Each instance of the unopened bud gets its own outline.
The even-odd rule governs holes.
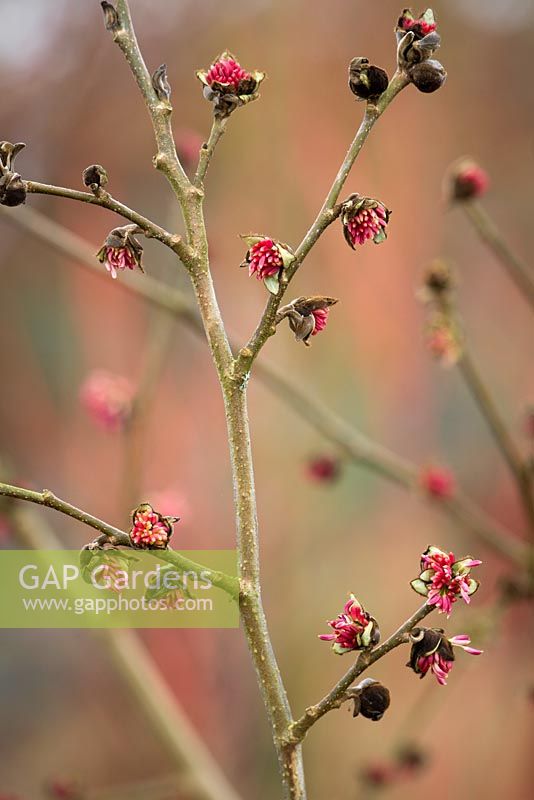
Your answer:
[[[379,682],[371,678],[367,678],[347,693],[354,699],[354,706],[353,717],[361,715],[373,721],[379,721],[383,716],[390,704],[390,693],[388,689]]]
[[[84,185],[90,188],[94,191],[97,189],[105,187],[108,182],[108,176],[106,170],[100,165],[96,164],[88,167],[84,170],[82,176]]]
[[[420,91],[424,93],[433,93],[442,87],[448,75],[440,62],[434,59],[427,59],[411,67],[408,71],[408,75],[411,81],[416,87]]]
[[[21,176],[17,173],[8,172],[0,177],[0,204],[11,207],[14,207],[24,203],[26,198],[26,189]]]
[[[101,3],[102,11],[103,9],[105,28],[109,31],[113,32],[117,31],[120,27],[120,23],[117,11],[114,6],[110,3],[103,0]]]
[[[389,83],[389,79],[385,70],[370,64],[368,58],[356,57],[350,62],[349,69],[349,88],[358,99],[363,100],[376,100],[386,89]]]
[[[171,94],[171,87],[168,80],[166,64],[161,64],[154,72],[151,77],[153,88],[159,100],[164,101],[169,101]]]

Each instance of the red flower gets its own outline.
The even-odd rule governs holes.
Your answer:
[[[329,308],[323,308],[321,309],[316,309],[312,311],[315,321],[314,331],[312,331],[312,335],[315,335],[321,331],[326,327],[328,319],[329,312]]]
[[[241,236],[249,248],[244,260],[240,266],[248,268],[249,276],[255,275],[258,280],[263,280],[268,290],[274,294],[278,293],[280,279],[283,270],[289,266],[294,259],[294,255],[288,246],[276,241],[271,238],[260,235],[251,234]]]
[[[131,224],[113,229],[96,255],[97,258],[105,267],[113,279],[117,279],[117,273],[126,269],[134,270],[136,267],[144,272],[142,261],[143,247],[133,234],[144,232],[137,225]]]
[[[143,503],[136,508],[132,513],[132,527],[129,534],[132,544],[136,547],[147,549],[166,549],[173,531],[173,523],[179,520],[175,517],[165,517],[161,514],[153,509],[151,505],[147,503]]]
[[[349,601],[345,604],[343,613],[339,614],[335,619],[328,622],[334,633],[318,635],[321,640],[333,642],[332,648],[336,654],[344,654],[351,651],[365,649],[377,644],[381,638],[377,622],[363,608],[357,599],[351,593]]]
[[[380,202],[369,198],[365,198],[355,194],[344,203],[341,217],[345,239],[352,249],[356,249],[356,245],[363,245],[367,241],[371,240],[376,244],[383,242],[387,236],[386,230],[390,214],[389,210]]]
[[[475,593],[479,586],[479,582],[470,577],[470,569],[483,563],[468,556],[456,561],[454,554],[446,552],[435,546],[430,546],[421,556],[421,572],[419,578],[412,581],[411,586],[418,593],[428,598],[427,605],[436,605],[441,612],[450,615],[452,606],[460,597],[468,604],[470,600],[470,596]]]
[[[449,498],[453,495],[455,488],[455,480],[452,472],[446,468],[430,466],[421,471],[419,479],[421,487],[430,495],[437,498]]]
[[[414,628],[410,634],[412,645],[408,666],[422,678],[430,671],[436,678],[440,685],[446,685],[448,676],[453,666],[455,659],[453,646],[459,646],[471,655],[480,655],[483,651],[470,647],[470,638],[464,634],[455,636],[447,639],[442,629],[436,629]]]
[[[224,53],[219,60],[212,64],[206,75],[206,82],[211,86],[215,82],[225,86],[231,86],[237,91],[242,80],[251,80],[251,74],[245,71],[237,61],[228,53]]]

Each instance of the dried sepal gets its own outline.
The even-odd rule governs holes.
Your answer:
[[[103,0],[101,4],[104,16],[105,29],[113,33],[120,29],[120,22],[117,10],[112,4]]]
[[[171,92],[171,88],[167,74],[167,68],[166,64],[161,64],[154,72],[151,77],[152,85],[157,96],[160,101],[167,102],[170,100]]]
[[[84,185],[90,188],[94,192],[101,188],[104,188],[108,182],[108,176],[104,167],[98,164],[94,164],[86,168],[83,172],[82,177]]]
[[[6,141],[0,142],[0,204],[11,207],[14,207],[24,203],[26,198],[26,187],[21,175],[13,171],[14,163],[16,157],[21,150],[25,147],[24,143],[13,143]]]

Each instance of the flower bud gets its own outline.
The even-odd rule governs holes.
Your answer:
[[[356,249],[356,245],[363,245],[366,241],[371,240],[376,244],[383,242],[387,237],[386,229],[391,212],[380,202],[371,198],[363,197],[357,194],[353,194],[343,203],[341,217],[345,239],[352,249]]]
[[[98,189],[106,186],[108,182],[108,176],[106,170],[100,165],[96,164],[88,167],[83,171],[82,177],[84,185],[90,188],[94,192]]]
[[[0,177],[0,204],[11,207],[14,207],[25,203],[26,197],[26,188],[22,179],[18,173],[7,172]]]
[[[453,202],[475,199],[485,194],[489,188],[490,182],[488,174],[476,162],[469,158],[461,158],[450,167],[448,175],[448,185],[447,192],[449,199]]]
[[[416,87],[420,91],[424,93],[432,93],[441,88],[447,78],[447,74],[443,66],[439,61],[432,59],[427,59],[411,67],[408,71],[408,75],[411,81]]]
[[[373,721],[379,721],[383,716],[390,704],[390,693],[388,689],[379,682],[371,678],[363,679],[356,687],[346,692],[354,701],[353,717],[361,715]]]
[[[429,496],[440,499],[447,499],[453,496],[455,489],[455,481],[453,473],[444,467],[430,466],[425,468],[420,472],[419,479],[420,486]]]
[[[450,267],[448,263],[439,259],[435,259],[429,266],[425,272],[423,279],[423,283],[424,299],[432,299],[443,296],[450,292],[454,285],[453,275]]]
[[[231,53],[225,50],[207,70],[197,70],[197,76],[204,86],[204,97],[214,104],[214,113],[217,118],[227,118],[236,108],[259,98],[258,87],[265,77],[264,73],[259,71],[249,72],[243,69],[239,63]]]
[[[321,455],[310,458],[306,465],[306,474],[309,479],[315,482],[323,484],[330,484],[335,482],[339,477],[341,473],[341,463],[339,459],[335,457],[327,455]]]
[[[348,84],[350,89],[359,100],[370,100],[375,101],[386,89],[389,83],[389,79],[385,70],[370,64],[368,58],[356,57],[350,62],[349,69],[349,80]]]
[[[449,368],[455,365],[460,359],[462,355],[462,344],[460,332],[457,327],[447,315],[437,311],[430,320],[427,331],[426,342],[427,347],[432,356],[444,367]]]
[[[143,247],[133,234],[144,233],[136,224],[129,224],[112,230],[107,237],[103,245],[96,255],[97,259],[103,263],[113,279],[117,279],[117,272],[127,269],[133,269],[137,268],[144,273],[142,262]]]
[[[120,23],[117,11],[114,6],[110,3],[104,0],[100,3],[103,11],[105,27],[108,31],[112,32],[116,32],[120,27]]]
[[[276,317],[276,324],[287,317],[291,329],[294,333],[297,341],[302,341],[306,346],[310,346],[309,338],[325,329],[328,319],[329,307],[337,303],[338,299],[321,296],[314,296],[297,298],[290,303],[280,308]]]
[[[5,169],[1,171],[13,171],[14,163],[17,156],[26,146],[24,143],[19,143],[13,144],[7,141],[0,141],[0,166]]]
[[[166,64],[161,64],[154,72],[151,77],[152,85],[157,96],[160,101],[169,101],[171,94],[171,87],[168,80]]]
[[[166,517],[154,510],[152,506],[148,503],[142,503],[132,511],[132,527],[129,534],[131,543],[135,547],[143,549],[167,549],[171,537],[173,532],[173,524],[179,520],[175,517]]]

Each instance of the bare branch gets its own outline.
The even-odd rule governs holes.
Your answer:
[[[215,149],[219,141],[224,134],[226,129],[226,125],[228,121],[228,117],[214,117],[210,134],[208,141],[202,147],[200,151],[199,161],[194,180],[194,184],[197,188],[202,189],[204,180]]]

